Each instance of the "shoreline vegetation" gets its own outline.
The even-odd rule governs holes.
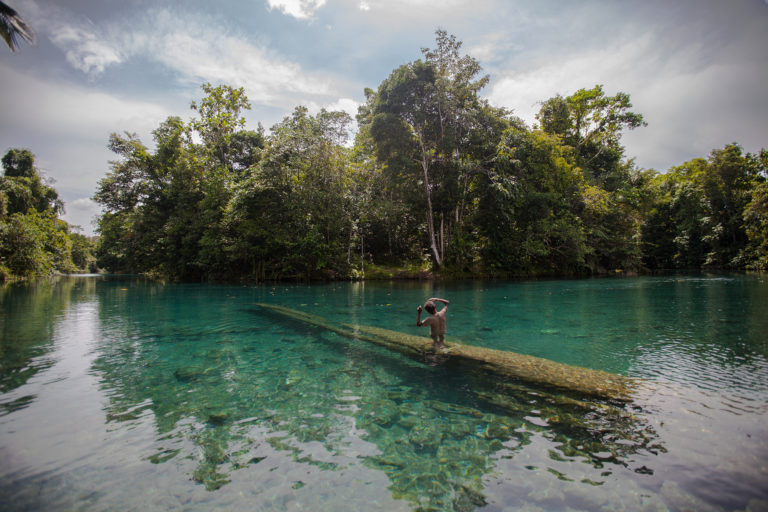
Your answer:
[[[86,237],[58,217],[65,208],[55,189],[39,172],[29,149],[9,149],[3,158],[0,182],[0,281],[42,278],[56,273],[93,272],[127,273],[174,281],[247,282],[470,278],[571,277],[644,274],[664,270],[768,270],[768,150],[747,154],[736,142],[662,172],[638,167],[620,142],[624,131],[646,127],[643,115],[633,111],[628,93],[608,94],[601,85],[542,100],[536,123],[528,125],[506,108],[494,107],[478,94],[489,81],[476,59],[463,53],[456,37],[438,29],[434,49],[422,48],[422,58],[395,68],[375,89],[367,89],[355,121],[347,113],[299,107],[270,129],[247,129],[243,113],[251,107],[243,88],[203,83],[204,99],[191,103],[194,118],[169,117],[154,130],[153,150],[132,133],[110,134],[108,147],[116,156],[92,197],[102,208],[95,237]]]
[[[123,277],[144,279],[160,283],[195,283],[243,286],[272,285],[277,283],[290,284],[318,284],[340,282],[441,282],[474,281],[516,281],[602,278],[627,278],[645,276],[684,275],[692,274],[699,275],[746,275],[755,274],[764,275],[764,270],[712,269],[661,269],[652,271],[648,270],[639,272],[618,269],[604,274],[578,275],[533,275],[511,274],[480,274],[441,272],[432,270],[413,270],[413,267],[376,267],[364,276],[360,275],[343,277],[315,276],[308,281],[302,277],[265,280],[243,277],[232,279],[210,277],[205,280],[187,280],[143,273],[112,273],[100,271],[92,272],[53,273],[48,275],[31,278],[27,276],[12,276],[0,281],[0,286],[18,284],[33,284],[43,282],[52,282],[58,279],[90,277],[113,278]]]

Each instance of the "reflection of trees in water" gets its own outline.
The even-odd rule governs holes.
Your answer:
[[[499,458],[513,458],[528,442],[533,432],[540,432],[556,446],[549,457],[578,459],[598,469],[606,465],[624,465],[632,453],[663,450],[654,431],[641,417],[621,406],[579,400],[510,383],[490,382],[480,374],[458,375],[441,365],[432,366],[312,328],[296,330],[277,323],[258,329],[233,323],[212,333],[180,325],[162,327],[162,335],[112,321],[113,329],[105,332],[94,367],[110,400],[106,417],[112,422],[134,421],[151,411],[157,430],[155,451],[146,457],[155,464],[192,458],[197,463],[191,477],[212,491],[228,483],[231,472],[247,467],[255,471],[267,471],[274,450],[291,454],[294,460],[325,471],[340,471],[356,460],[389,476],[392,497],[408,501],[423,510],[472,510],[485,504],[484,479],[492,473]]]
[[[92,294],[96,280],[73,277],[60,277],[36,282],[7,285],[0,285],[0,393],[8,393],[24,385],[28,380],[54,363],[48,356],[53,349],[54,333],[57,317],[69,308],[70,304]],[[36,398],[33,396],[24,396],[0,403],[0,414],[5,414],[26,406]]]
[[[593,402],[582,402],[516,385],[500,384],[494,386],[474,380],[471,387],[472,405],[449,403],[420,396],[414,401],[412,389],[406,394],[391,391],[383,402],[375,405],[369,415],[363,414],[357,423],[368,432],[367,439],[375,443],[383,454],[366,459],[369,465],[384,470],[392,481],[392,495],[421,505],[423,510],[468,510],[485,504],[483,478],[493,471],[498,458],[511,458],[529,443],[534,432],[541,432],[556,448],[548,455],[555,460],[581,460],[599,469],[611,464],[626,466],[628,457],[639,451],[664,451],[653,428],[643,420],[621,408]],[[558,478],[569,480],[566,474],[557,474]],[[652,471],[644,467],[635,471]],[[584,481],[596,486],[600,482]]]

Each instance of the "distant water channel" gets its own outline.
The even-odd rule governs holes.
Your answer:
[[[768,278],[750,275],[676,275],[653,277],[539,281],[431,283],[413,282],[248,286],[166,284],[120,277],[71,277],[44,284],[0,287],[0,510],[107,510],[520,511],[689,511],[767,510],[768,490]],[[431,295],[450,299],[448,335],[470,344],[513,351],[636,378],[642,383],[630,403],[592,398],[486,375],[481,371],[460,371],[429,356],[413,358],[263,311],[255,303],[266,302],[309,312],[332,320],[427,335],[415,326],[415,308]]]

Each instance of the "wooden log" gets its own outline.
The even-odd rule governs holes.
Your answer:
[[[603,371],[569,365],[534,356],[464,344],[454,340],[447,340],[445,349],[440,349],[437,353],[453,363],[465,363],[495,374],[546,387],[554,387],[589,395],[625,401],[630,400],[632,392],[637,383],[634,379]],[[375,343],[411,356],[422,356],[426,353],[434,353],[432,339],[375,327],[345,324],[333,324],[318,316],[277,305],[258,303],[259,307],[298,321],[327,329],[343,336]]]

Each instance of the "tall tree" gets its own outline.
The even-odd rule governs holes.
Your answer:
[[[763,182],[754,189],[752,195],[752,199],[745,209],[744,213],[745,229],[748,237],[747,260],[748,266],[758,270],[768,270],[768,182]]]
[[[416,179],[420,173],[412,158],[412,151],[398,151],[398,148],[408,147],[408,133],[400,131],[401,139],[374,139],[372,132],[373,109],[377,98],[376,92],[366,88],[366,103],[359,107],[357,118],[358,127],[351,159],[352,166],[359,171],[356,175],[364,181],[360,188],[371,192],[376,199],[371,201],[378,213],[374,214],[370,209],[365,212],[370,231],[366,246],[380,259],[392,263],[402,263],[421,259],[422,255],[424,216],[423,197],[420,186]],[[382,146],[386,141],[392,144],[387,150]],[[377,154],[386,154],[387,159],[377,158]],[[367,187],[364,183],[370,183],[372,187]]]
[[[221,85],[203,84],[202,89],[206,94],[200,102],[193,102],[191,108],[200,115],[186,124],[178,117],[170,117],[153,132],[156,150],[152,153],[133,135],[112,135],[109,148],[120,157],[111,164],[112,170],[99,184],[95,199],[105,207],[105,213],[100,220],[101,243],[99,249],[100,261],[109,268],[155,273],[176,278],[199,278],[230,273],[227,248],[232,245],[225,219],[226,209],[232,198],[237,184],[247,178],[249,170],[258,162],[264,142],[263,133],[246,131],[242,112],[251,107],[243,90]]]
[[[232,254],[241,268],[253,269],[259,277],[292,277],[307,278],[335,274],[343,269],[347,250],[350,215],[355,212],[350,206],[347,193],[347,151],[342,144],[346,139],[350,118],[346,113],[324,111],[312,116],[305,107],[297,107],[292,114],[273,127],[260,161],[248,178],[237,186],[232,200],[227,207],[225,221],[232,230]]]
[[[540,131],[531,131],[519,126],[507,129],[498,147],[497,158],[492,172],[485,173],[476,188],[478,195],[478,211],[475,218],[475,225],[482,235],[482,255],[485,268],[494,273],[513,274],[575,274],[584,271],[586,249],[581,220],[576,213],[580,206],[583,178],[579,170],[568,159],[570,148],[561,145],[558,138]]]
[[[678,268],[699,268],[703,266],[718,268],[740,268],[761,261],[764,232],[764,201],[762,197],[768,160],[758,155],[744,154],[739,144],[730,144],[721,149],[713,150],[708,159],[697,158],[674,167],[654,180],[658,190],[654,208],[646,223],[643,237],[645,245],[654,249],[650,255],[660,263]]]
[[[752,191],[750,203],[745,207],[743,215],[745,224],[745,230],[748,237],[747,253],[748,257],[748,265],[755,269],[762,270],[768,270],[768,180],[768,149],[762,149],[760,153],[752,156],[756,171],[756,185]]]
[[[436,265],[440,266],[444,260],[448,236],[444,231],[445,213],[454,212],[461,200],[459,196],[465,190],[458,183],[466,177],[466,158],[470,135],[478,120],[477,113],[487,104],[478,97],[478,91],[487,84],[488,76],[479,76],[481,68],[476,59],[459,54],[462,43],[441,29],[436,32],[437,47],[433,50],[422,48],[424,58],[398,68],[380,85],[377,94],[370,99],[371,131],[379,157],[390,165],[401,165],[404,157],[416,164],[420,174],[419,184],[423,188],[426,213],[428,243]],[[438,232],[435,199],[440,196],[441,227]],[[461,219],[462,212],[456,211],[456,218]]]
[[[752,190],[756,184],[758,173],[752,154],[744,154],[741,147],[736,143],[725,146],[722,150],[716,150],[711,153],[703,180],[703,186],[707,215],[704,221],[705,232],[704,239],[710,248],[705,265],[716,267],[740,267],[744,265],[743,254],[747,241],[747,234],[744,227],[743,212],[752,198]]]
[[[613,96],[607,96],[600,84],[591,89],[580,89],[570,96],[564,98],[558,95],[543,102],[537,117],[544,131],[561,136],[564,143],[576,149],[577,162],[584,170],[593,183],[611,191],[618,189],[628,178],[627,169],[621,162],[624,150],[620,143],[621,136],[624,130],[647,126],[642,115],[631,111],[632,105],[628,94],[620,92]]]
[[[232,143],[233,138],[237,132],[243,129],[245,125],[245,119],[241,113],[245,110],[250,110],[251,106],[246,96],[243,88],[235,88],[225,85],[214,86],[209,83],[205,83],[201,87],[206,96],[199,102],[192,102],[191,108],[200,114],[200,118],[192,120],[191,126],[200,136],[202,140],[201,148],[205,149],[205,155],[213,159],[213,163],[231,168],[235,165],[234,159],[236,155]]]
[[[2,157],[3,175],[0,179],[0,281],[10,277],[21,276],[31,278],[45,276],[53,272],[71,272],[77,270],[71,259],[71,250],[72,244],[67,223],[57,217],[63,210],[63,204],[54,188],[44,183],[35,165],[34,155],[27,149],[11,149]]]
[[[14,149],[9,150],[2,158],[3,176],[0,180],[0,193],[4,195],[5,210],[7,214],[18,213],[26,214],[31,207],[40,213],[50,211],[56,214],[63,212],[63,203],[59,198],[56,190],[44,182],[35,164],[34,155],[27,149]]]

